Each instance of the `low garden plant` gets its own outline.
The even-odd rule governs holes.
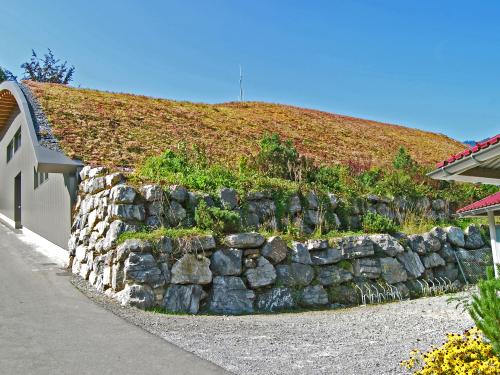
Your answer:
[[[415,370],[413,374],[422,375],[440,375],[473,374],[487,375],[494,374],[500,374],[500,280],[494,277],[493,269],[489,268],[487,274],[487,278],[478,282],[478,293],[472,296],[472,301],[466,303],[466,307],[477,326],[460,334],[448,333],[446,342],[438,347],[432,347],[428,352],[423,353],[418,350],[412,351],[409,359],[402,362],[402,366],[410,370]]]
[[[466,331],[462,334],[448,334],[445,343],[438,347],[432,347],[430,351],[423,353],[417,350],[412,351],[409,359],[402,362],[402,366],[406,367],[409,370],[414,370],[414,375],[456,375],[463,374],[498,375],[500,372],[500,360],[495,354],[492,345],[484,339],[481,331],[475,327]]]

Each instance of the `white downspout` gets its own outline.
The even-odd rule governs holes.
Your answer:
[[[497,233],[496,229],[494,212],[489,210],[488,215],[489,227],[490,231],[491,245],[493,258],[494,270],[496,279],[497,278],[499,278],[498,266],[500,255],[499,257],[498,250]]]

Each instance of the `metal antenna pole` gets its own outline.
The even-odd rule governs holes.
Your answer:
[[[240,102],[243,102],[244,98],[243,93],[243,78],[242,67],[241,65],[239,66],[240,70],[240,77],[239,81],[240,87]]]

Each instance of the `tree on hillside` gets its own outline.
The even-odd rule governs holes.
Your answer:
[[[32,50],[32,55],[30,61],[23,63],[20,68],[24,69],[24,79],[32,80],[34,81],[67,84],[72,80],[75,69],[75,66],[67,66],[67,60],[60,64],[60,60],[55,58],[50,48],[48,51],[42,58],[38,56],[34,50]]]
[[[17,79],[10,71],[0,67],[0,83],[7,80],[15,80]]]

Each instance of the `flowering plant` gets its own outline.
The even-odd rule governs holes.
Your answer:
[[[473,328],[464,332],[464,334],[447,334],[447,340],[442,346],[438,347],[433,346],[430,351],[423,353],[418,350],[413,350],[410,355],[409,359],[401,362],[401,365],[410,370],[415,370],[414,375],[455,375],[459,374],[496,375],[500,374],[500,360],[494,353],[492,345],[484,340],[482,333],[478,328]]]

